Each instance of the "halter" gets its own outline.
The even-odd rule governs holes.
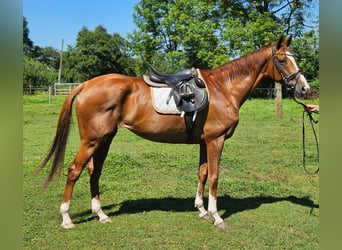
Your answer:
[[[285,83],[289,89],[293,89],[297,83],[297,81],[294,85],[290,85],[289,82],[290,81],[296,78],[296,77],[300,72],[301,74],[301,70],[299,69],[287,76],[286,75],[281,68],[277,60],[276,59],[276,54],[284,55],[289,56],[295,56],[294,54],[280,53],[276,53],[273,45],[272,48],[272,62],[274,66],[275,66]],[[272,67],[273,78],[274,80],[274,67]]]

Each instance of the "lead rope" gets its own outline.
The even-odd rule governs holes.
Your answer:
[[[304,109],[302,117],[302,141],[303,161],[303,167],[306,173],[309,174],[313,175],[318,173],[319,171],[319,146],[317,134],[315,129],[314,124],[318,124],[318,120],[315,120],[312,116],[312,112],[310,112],[306,109],[306,105],[303,103],[297,100],[293,94],[293,98],[295,102],[303,106]],[[312,130],[314,135],[316,147],[318,163],[317,169],[313,172],[311,172],[307,169],[306,162],[305,140],[305,112],[308,115]]]

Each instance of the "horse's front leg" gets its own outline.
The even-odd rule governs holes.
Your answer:
[[[228,227],[218,213],[217,208],[217,192],[218,186],[219,168],[219,164],[221,156],[224,143],[224,138],[223,136],[205,143],[207,144],[208,173],[209,191],[208,212],[214,219],[214,224],[217,228],[224,229]]]
[[[200,159],[198,173],[198,184],[195,201],[195,206],[199,211],[199,217],[207,219],[211,218],[210,217],[204,207],[203,200],[205,186],[207,179],[208,171],[207,158],[207,154],[206,145],[201,143],[200,148]]]

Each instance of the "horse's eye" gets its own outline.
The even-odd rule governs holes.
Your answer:
[[[286,63],[286,59],[285,59],[282,58],[278,60],[279,63],[285,65]]]

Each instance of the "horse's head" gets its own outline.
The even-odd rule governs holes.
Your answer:
[[[275,80],[286,84],[287,88],[294,89],[294,94],[298,97],[304,97],[310,92],[310,87],[307,82],[304,76],[297,65],[295,58],[295,56],[288,48],[291,42],[292,38],[290,35],[283,43],[283,36],[280,36],[278,40],[275,44],[272,44],[272,76]]]

